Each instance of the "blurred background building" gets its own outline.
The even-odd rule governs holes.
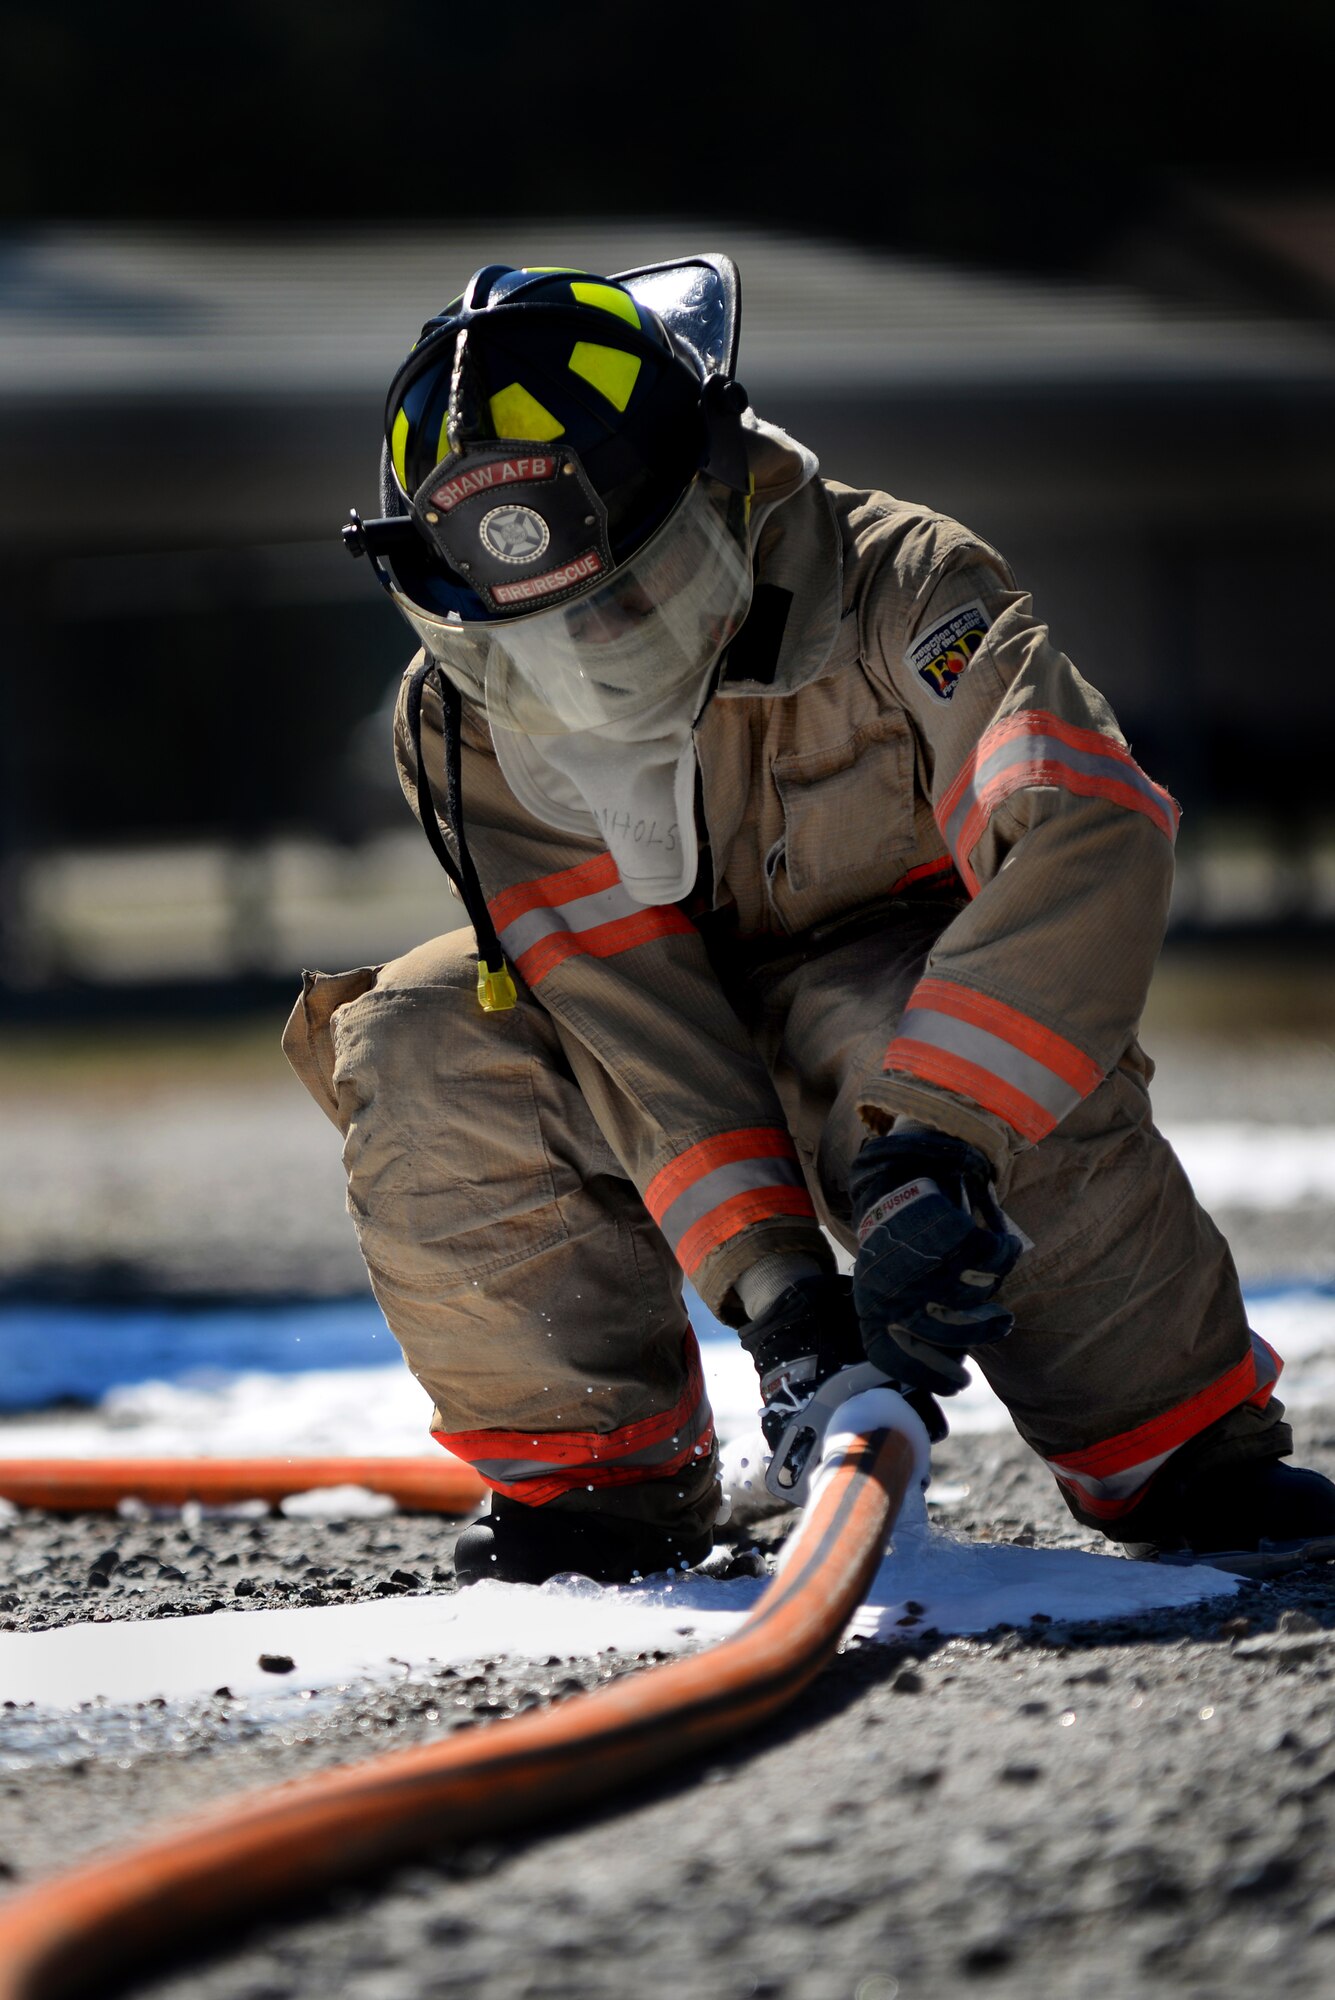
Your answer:
[[[709,247],[736,258],[744,287],[741,374],[759,411],[814,446],[828,475],[919,499],[962,519],[1003,551],[1076,664],[1110,696],[1138,757],[1184,805],[1177,934],[1335,936],[1335,682],[1324,666],[1335,513],[1335,176],[1320,135],[1286,114],[1301,77],[1335,50],[1335,27],[1312,8],[1132,4],[1117,12],[956,5],[948,19],[854,4],[821,30],[795,5],[732,8],[699,46],[638,67],[601,4],[554,13],[521,0],[501,20],[399,0],[375,10],[244,3],[203,22],[152,7],[8,6],[7,44],[20,58],[0,165],[0,762],[0,1008],[21,1019],[153,1005],[234,1006],[290,990],[298,968],[383,959],[457,917],[392,775],[387,713],[408,649],[399,619],[337,537],[349,505],[373,512],[384,389],[421,323],[483,262],[570,263],[605,272]],[[436,74],[450,83],[410,109],[392,86]]]

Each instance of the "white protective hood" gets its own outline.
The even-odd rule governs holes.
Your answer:
[[[503,775],[517,798],[536,817],[557,830],[601,839],[613,856],[624,888],[636,902],[650,906],[681,901],[694,887],[699,861],[695,808],[696,768],[694,725],[712,684],[717,660],[704,662],[697,684],[679,689],[659,705],[593,731],[535,738],[504,728],[493,729],[493,742]],[[743,420],[755,489],[749,521],[753,550],[767,515],[815,477],[819,464],[813,452],[747,410]]]

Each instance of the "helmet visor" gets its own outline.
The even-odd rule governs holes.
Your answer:
[[[670,698],[696,686],[740,628],[751,601],[752,573],[746,497],[701,474],[693,481],[674,510],[642,547],[600,586],[576,598],[523,617],[483,625],[430,617],[394,592],[401,610],[463,693],[484,698],[491,724],[537,738],[627,725]]]

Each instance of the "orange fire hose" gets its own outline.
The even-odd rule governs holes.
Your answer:
[[[284,1498],[321,1487],[356,1485],[390,1497],[410,1511],[465,1514],[481,1503],[488,1489],[467,1464],[447,1454],[396,1458],[188,1459],[0,1460],[0,1496],[15,1503],[59,1513],[114,1511],[122,1500],[133,1497],[147,1504],[177,1506],[193,1500],[208,1505],[228,1505],[255,1499],[275,1503]]]
[[[140,1848],[92,1862],[0,1906],[0,2000],[75,2000],[104,1990],[109,1974],[148,1964],[176,1941],[198,1939],[205,1928],[390,1863],[443,1841],[468,1840],[552,1816],[763,1722],[792,1700],[824,1666],[869,1586],[915,1470],[915,1447],[901,1432],[887,1429],[852,1437],[822,1474],[822,1483],[791,1539],[786,1564],[736,1634],[702,1654],[628,1677],[540,1712],[268,1789],[175,1823]]]

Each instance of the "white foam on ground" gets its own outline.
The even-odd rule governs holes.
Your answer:
[[[72,1626],[35,1634],[0,1634],[0,1698],[66,1708],[99,1696],[117,1702],[202,1695],[226,1685],[238,1697],[334,1686],[358,1679],[394,1679],[409,1669],[497,1658],[591,1657],[600,1651],[677,1651],[722,1637],[735,1626],[759,1586],[686,1579],[679,1585],[608,1590],[576,1577],[537,1588],[484,1582],[463,1593],[403,1597],[371,1603],[196,1615],[170,1619]],[[258,1666],[260,1655],[291,1657],[294,1671],[281,1677]]]
[[[0,1633],[0,1699],[63,1710],[99,1698],[116,1703],[203,1696],[225,1685],[238,1699],[402,1677],[411,1670],[497,1658],[592,1657],[599,1653],[679,1652],[722,1640],[737,1628],[765,1586],[755,1578],[725,1582],[699,1575],[605,1590],[580,1578],[555,1579],[539,1588],[484,1582],[461,1593],[404,1597],[367,1604],[222,1612],[169,1619],[71,1626],[40,1633]],[[1022,1626],[1039,1613],[1054,1621],[1119,1617],[1233,1592],[1238,1580],[1207,1569],[1184,1570],[1083,1553],[961,1542],[928,1525],[920,1493],[908,1504],[895,1543],[850,1631],[879,1640],[902,1640],[907,1629],[976,1634],[1001,1623]],[[260,1654],[289,1657],[294,1669],[281,1677],[259,1667]]]
[[[91,1412],[65,1412],[0,1422],[0,1456],[49,1457],[439,1456],[428,1432],[430,1401],[400,1360],[388,1366],[318,1369],[301,1374],[200,1372],[184,1380],[132,1382],[109,1391]],[[712,1321],[699,1327],[716,1421],[725,1434],[753,1426],[759,1402],[754,1365],[733,1332]]]
[[[397,1505],[390,1496],[353,1484],[316,1488],[287,1496],[279,1504],[279,1511],[288,1518],[318,1520],[377,1519],[396,1513]]]
[[[26,1457],[187,1456],[436,1455],[426,1428],[429,1413],[424,1393],[401,1362],[389,1366],[315,1370],[305,1374],[212,1373],[182,1382],[149,1381],[111,1390],[92,1412],[63,1413],[0,1423],[0,1454]],[[1289,1408],[1335,1401],[1335,1295],[1314,1289],[1263,1291],[1248,1299],[1252,1325],[1277,1349],[1286,1364],[1280,1392]],[[758,1405],[754,1366],[732,1332],[695,1314],[719,1435],[726,1439],[754,1429]],[[1005,1429],[1010,1419],[974,1365],[972,1386],[947,1404],[950,1427],[958,1433]]]
[[[1179,1568],[1129,1560],[1120,1556],[964,1541],[929,1523],[924,1497],[919,1493],[906,1500],[892,1546],[862,1607],[849,1627],[851,1633],[889,1642],[932,1627],[944,1634],[979,1634],[1002,1624],[1021,1628],[1039,1615],[1056,1623],[1116,1619],[1156,1609],[1181,1607],[1211,1597],[1231,1595],[1239,1586],[1238,1578],[1206,1567]]]
[[[237,1694],[340,1685],[359,1676],[392,1677],[411,1665],[499,1657],[589,1656],[603,1649],[670,1652],[726,1636],[753,1602],[759,1585],[691,1576],[668,1588],[660,1583],[607,1592],[577,1581],[531,1589],[487,1583],[456,1597],[408,1597],[361,1605],[228,1612],[192,1617],[0,1635],[0,1699],[66,1706],[97,1697],[122,1700],[206,1694],[225,1684]],[[403,1366],[280,1376],[251,1373],[180,1384],[147,1383],[115,1391],[91,1414],[0,1424],[0,1450],[16,1456],[402,1454],[426,1451],[424,1395]],[[1233,1590],[1235,1580],[1206,1570],[1179,1570],[1089,1554],[957,1541],[908,1517],[853,1630],[887,1639],[932,1626],[943,1632],[978,1632],[1001,1622],[1021,1626],[1038,1613],[1054,1620],[1115,1618]],[[1282,1391],[1290,1408],[1335,1399],[1335,1296],[1297,1288],[1252,1299],[1252,1322],[1287,1360]],[[755,1373],[733,1335],[720,1331],[703,1339],[707,1371],[723,1437],[754,1428]],[[949,1406],[955,1429],[997,1428],[1009,1420],[981,1381]],[[296,1671],[282,1681],[258,1668],[260,1652],[291,1655]]]
[[[182,1381],[143,1381],[110,1390],[91,1413],[59,1413],[0,1424],[0,1451],[12,1456],[59,1457],[399,1456],[440,1452],[426,1433],[430,1407],[423,1391],[399,1360],[388,1366],[320,1369],[301,1374],[206,1372]]]

